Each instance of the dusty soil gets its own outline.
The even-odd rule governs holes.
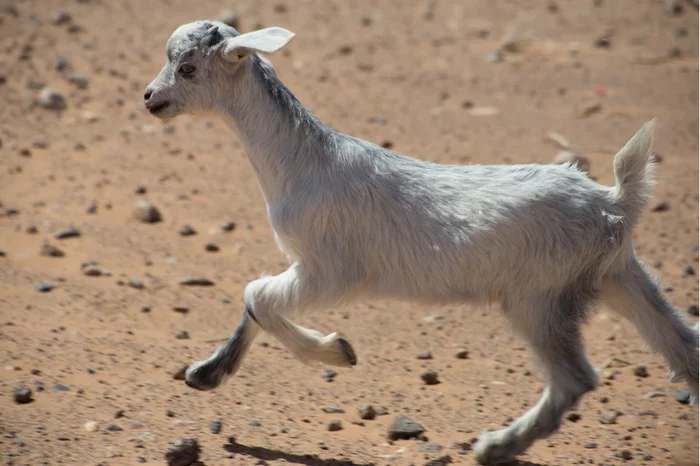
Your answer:
[[[240,316],[243,286],[263,272],[277,273],[286,267],[266,222],[265,207],[252,170],[235,136],[219,122],[181,116],[167,126],[148,115],[141,104],[144,88],[162,67],[166,40],[177,25],[196,19],[215,18],[227,7],[239,13],[242,31],[278,24],[298,33],[290,48],[272,59],[280,76],[305,105],[333,128],[379,143],[392,143],[395,151],[440,163],[549,163],[559,150],[546,135],[554,130],[589,156],[592,176],[611,185],[613,153],[649,118],[658,117],[655,150],[661,155],[655,196],[636,233],[638,252],[665,282],[667,296],[684,312],[698,301],[698,12],[691,2],[646,0],[403,2],[396,0],[239,2],[166,0],[5,0],[0,11],[0,198],[3,214],[0,218],[0,455],[7,464],[163,464],[165,451],[180,438],[198,438],[204,464],[291,464],[314,465],[419,464],[448,455],[455,464],[475,464],[471,453],[453,442],[468,442],[482,430],[500,428],[537,401],[542,384],[522,342],[514,338],[496,309],[469,306],[434,308],[398,302],[363,302],[308,317],[309,326],[329,332],[342,329],[358,351],[359,366],[338,372],[331,384],[320,375],[325,368],[304,366],[270,338],[260,338],[236,378],[214,393],[195,392],[171,375],[184,364],[206,357],[233,330]],[[698,464],[698,410],[675,401],[681,386],[668,384],[665,363],[647,349],[631,324],[602,309],[585,330],[591,358],[599,367],[618,357],[601,387],[578,406],[579,421],[566,421],[560,432],[521,456],[522,464]],[[405,415],[426,427],[426,440],[387,442],[386,427],[396,415]],[[66,109],[57,113],[36,104],[42,86],[54,88],[65,96]],[[161,210],[163,221],[151,225],[137,221],[131,213],[142,198]],[[212,288],[187,288],[177,284],[182,276],[203,276],[216,282]],[[361,423],[356,409],[365,403],[389,413]],[[13,391],[19,382],[33,390],[33,403],[15,404]],[[110,275],[86,276],[81,263],[95,260]],[[438,371],[441,384],[425,386],[418,375],[427,368]],[[44,240],[63,251],[63,258],[39,255]],[[57,240],[53,234],[72,225],[81,236]],[[618,410],[616,424],[601,424],[598,416]],[[198,234],[184,237],[177,231],[189,223]],[[61,10],[72,17],[67,21],[51,24]],[[634,376],[637,365],[646,365],[647,378]],[[327,425],[340,419],[343,430],[329,432]],[[51,292],[37,292],[39,282],[56,286]],[[223,232],[219,224],[234,221],[235,231]],[[131,277],[143,282],[143,290],[127,285]],[[470,351],[467,360],[455,357],[461,347]],[[215,420],[223,425],[219,434],[209,431]],[[344,413],[324,413],[327,406],[343,408]],[[206,252],[206,243],[218,244],[219,252]],[[56,70],[59,55],[66,60],[64,71]],[[428,348],[433,359],[416,358]],[[83,73],[86,83],[67,77]],[[650,211],[662,201],[670,208]],[[186,330],[189,340],[175,337]]]

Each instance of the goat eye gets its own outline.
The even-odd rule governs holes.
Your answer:
[[[195,70],[196,69],[194,66],[186,64],[183,64],[179,69],[179,70],[182,74],[187,75],[192,74]]]

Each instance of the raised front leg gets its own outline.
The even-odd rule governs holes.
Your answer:
[[[273,335],[300,360],[306,363],[317,361],[327,364],[345,367],[355,365],[357,361],[353,347],[337,332],[325,335],[318,331],[301,327],[284,316],[292,312],[318,306],[328,301],[328,293],[319,282],[304,274],[301,265],[295,264],[280,275],[262,278],[249,283],[244,290],[245,313],[236,331],[210,358],[192,364],[186,374],[186,382],[188,386],[202,390],[213,390],[237,371],[260,328]]]

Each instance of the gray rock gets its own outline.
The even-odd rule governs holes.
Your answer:
[[[106,431],[111,432],[119,432],[124,431],[122,430],[124,429],[119,426],[114,424],[110,424],[105,427],[105,429]]]
[[[639,365],[634,368],[634,375],[638,377],[645,378],[649,376],[648,371],[645,365]]]
[[[255,420],[249,422],[249,426],[256,427],[261,427],[261,423],[259,421]]]
[[[438,452],[442,450],[442,446],[436,443],[428,442],[423,442],[425,443],[420,443],[418,446],[418,451],[420,452],[431,453]]]
[[[596,449],[598,445],[596,444],[598,443],[591,442],[584,445],[585,450],[586,449]]]
[[[214,282],[206,278],[202,277],[186,277],[179,280],[178,283],[183,286],[213,286]]]
[[[89,81],[88,77],[80,73],[73,73],[67,77],[68,82],[69,82],[76,87],[81,90],[87,89],[89,85]]]
[[[134,277],[130,277],[127,282],[127,286],[128,286],[135,289],[139,289],[140,290],[145,288],[144,283],[139,279]]]
[[[100,266],[89,266],[82,269],[84,275],[89,276],[96,277],[105,276],[109,276],[112,274],[108,270]]]
[[[222,423],[218,421],[215,421],[211,423],[210,428],[211,433],[215,434],[219,434],[221,432],[222,428]]]
[[[52,389],[53,391],[64,392],[70,391],[70,388],[64,385],[60,384],[56,384],[52,386]]]
[[[44,293],[52,291],[55,287],[56,286],[46,283],[38,283],[33,286],[36,291]]]
[[[188,332],[183,330],[177,334],[176,335],[176,339],[180,339],[182,340],[186,339],[190,339],[190,336]]]
[[[165,457],[168,466],[189,466],[198,461],[199,459],[201,449],[196,439],[183,439],[180,440],[166,452]]]
[[[60,72],[65,70],[69,68],[70,65],[68,61],[62,56],[58,56],[56,62],[55,66],[56,70]]]
[[[363,404],[359,406],[358,411],[359,417],[364,420],[372,420],[376,418],[377,414],[373,406],[368,404]]]
[[[326,406],[321,409],[326,413],[333,414],[340,414],[345,412],[342,408],[338,407],[330,406]]]
[[[390,426],[389,425],[388,436],[389,440],[408,439],[417,437],[425,431],[424,427],[418,423],[404,416],[397,416],[394,420]]]
[[[327,430],[331,432],[338,431],[342,430],[343,428],[341,421],[337,420],[333,420],[329,422],[327,426]]]
[[[189,236],[196,235],[197,233],[195,229],[190,225],[188,224],[184,224],[178,231],[178,233],[182,236]]]
[[[55,239],[64,239],[82,236],[79,230],[75,227],[71,226],[67,228],[59,231],[54,234]]]
[[[499,63],[503,61],[503,55],[501,51],[497,50],[490,53],[489,52],[488,58],[487,56],[489,62],[495,63]]]
[[[64,110],[67,106],[66,100],[62,93],[56,90],[46,87],[40,91],[38,100],[40,105],[46,109],[55,110]]]
[[[608,412],[604,412],[600,414],[599,418],[599,422],[602,424],[609,425],[616,424],[616,421],[618,417],[619,417],[621,413],[617,411],[610,411]]]
[[[42,245],[40,249],[40,255],[47,257],[64,257],[65,253],[61,250],[45,241]]]
[[[222,230],[226,232],[230,232],[234,230],[236,225],[234,222],[230,221],[227,221],[220,224],[221,231]]]
[[[426,370],[420,374],[420,376],[423,381],[426,385],[435,385],[440,383],[437,372],[433,370]]]
[[[449,455],[444,455],[440,457],[429,461],[424,465],[426,466],[445,466],[452,463],[453,461],[451,456]]]
[[[51,23],[54,25],[61,25],[66,24],[70,22],[72,18],[70,14],[64,11],[60,11],[56,13],[51,17]]]
[[[20,404],[25,404],[33,402],[32,390],[23,384],[18,384],[14,389],[14,399],[15,403]]]
[[[321,377],[329,381],[331,381],[337,376],[337,372],[331,369],[326,369],[322,372]]]
[[[687,388],[683,390],[682,390],[677,393],[676,392],[675,398],[678,402],[685,405],[690,404],[691,397],[691,393],[689,389]]]
[[[141,199],[137,205],[136,209],[134,210],[133,215],[136,219],[141,221],[145,223],[156,223],[162,221],[162,216],[159,210],[149,202]]]
[[[433,359],[433,356],[430,350],[425,350],[418,354],[417,359],[422,360],[429,360]]]

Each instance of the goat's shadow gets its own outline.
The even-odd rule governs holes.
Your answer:
[[[307,466],[375,466],[375,463],[356,463],[350,460],[330,459],[324,459],[320,458],[316,455],[308,454],[302,455],[289,453],[285,453],[281,451],[258,446],[248,446],[237,443],[233,438],[229,438],[229,443],[222,447],[228,452],[267,461],[284,460],[289,463]],[[509,466],[547,466],[547,464],[515,460],[506,464]],[[459,464],[461,461],[453,461],[453,457],[446,461],[441,458],[432,462],[425,463],[438,465]]]
[[[292,464],[296,464],[308,466],[375,466],[375,463],[356,463],[349,460],[331,459],[323,459],[311,454],[302,455],[287,453],[278,450],[270,449],[258,446],[249,446],[236,443],[233,439],[229,439],[229,443],[224,445],[224,449],[231,453],[252,457],[260,460],[271,461],[282,459]]]

